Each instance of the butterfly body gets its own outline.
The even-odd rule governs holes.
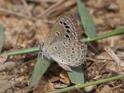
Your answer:
[[[79,39],[80,39],[80,34],[78,30],[79,30],[79,26],[76,21],[73,17],[73,16],[69,14],[70,15],[65,15],[59,18],[51,30],[48,34],[48,35],[44,43],[42,50],[42,54],[49,59],[51,59],[57,62],[60,66],[66,70],[71,70],[71,67],[75,67],[80,65],[83,64],[86,58],[87,50],[87,45],[85,43],[81,43]]]

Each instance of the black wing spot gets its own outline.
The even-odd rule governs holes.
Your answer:
[[[67,34],[64,36],[67,38],[69,38],[69,35]]]
[[[70,30],[67,29],[66,32],[69,33],[70,33]]]
[[[64,22],[63,21],[64,26],[66,26],[68,25]]]
[[[72,53],[75,53],[75,51],[72,51]]]
[[[71,54],[71,57],[73,57],[73,54]]]
[[[74,59],[77,61],[78,61],[78,58]]]
[[[74,50],[74,48],[71,49]]]
[[[67,29],[71,28],[70,27],[66,25],[65,28]]]
[[[57,49],[56,45],[54,48]]]
[[[63,22],[61,21],[58,22],[61,24],[63,24]]]
[[[59,36],[60,34],[60,32],[56,32],[56,35]]]
[[[65,42],[62,43],[65,45]]]

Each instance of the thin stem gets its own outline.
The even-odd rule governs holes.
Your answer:
[[[97,37],[93,38],[81,39],[82,42],[89,42],[103,39],[117,35],[121,35],[124,34],[124,27],[123,27],[116,29],[110,32],[104,33],[106,34],[98,35]]]
[[[15,51],[17,50],[5,53],[9,56],[12,56],[17,55],[30,53],[34,52],[38,52],[39,50],[39,48],[37,47],[33,47],[35,48],[31,48],[19,50]]]
[[[123,75],[119,75],[115,76],[105,79],[98,80],[96,81],[90,82],[83,84],[76,85],[62,89],[56,90],[57,91],[47,92],[50,93],[61,93],[66,92],[70,90],[73,90],[78,88],[82,88],[93,85],[97,85],[102,83],[106,83],[114,80],[118,80],[124,78],[124,73]]]

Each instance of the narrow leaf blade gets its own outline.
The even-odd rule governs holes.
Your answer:
[[[103,34],[98,35],[97,37],[84,39],[80,40],[83,42],[88,42],[95,41],[103,39],[110,37],[119,35],[123,35],[124,33],[124,26],[122,27],[120,27],[110,32],[107,32]]]
[[[77,0],[77,5],[80,17],[81,17],[81,21],[84,28],[85,32],[88,37],[88,38],[92,38],[96,37],[96,28],[92,18],[91,17],[88,11],[85,6],[81,1],[82,0]]]
[[[0,53],[2,49],[3,48],[5,36],[4,33],[4,29],[0,24]]]
[[[36,87],[37,86],[39,81],[43,75],[47,70],[50,65],[50,62],[46,59],[44,58],[40,55],[39,55],[36,63],[34,69],[33,73],[30,80],[30,86],[32,87]]]
[[[71,72],[68,72],[68,75],[72,83],[77,84],[83,84],[85,80],[84,79],[84,75],[82,65],[81,66],[74,68],[73,67]]]

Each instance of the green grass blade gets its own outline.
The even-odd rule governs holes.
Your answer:
[[[0,24],[0,53],[2,49],[3,48],[5,36],[4,33],[4,29]]]
[[[82,67],[82,64],[81,66],[74,68],[73,67],[71,72],[68,72],[68,75],[72,83],[77,84],[84,83],[84,75]]]
[[[35,48],[29,48],[20,50],[16,50],[9,52],[5,53],[9,56],[11,56],[24,54],[35,52],[38,52],[39,50],[39,48],[37,47],[33,47]]]
[[[84,28],[85,32],[88,37],[88,38],[92,38],[96,37],[96,28],[92,18],[91,17],[88,11],[85,6],[81,1],[82,0],[76,0],[77,2],[77,6],[79,13],[79,14],[81,18],[81,22]]]
[[[50,92],[47,93],[64,93],[71,90],[82,88],[93,85],[96,85],[109,82],[115,80],[124,79],[124,74],[120,75],[119,75],[107,78],[108,79],[103,79],[95,81],[84,83],[86,84],[80,84],[69,87],[62,89],[60,89]]]
[[[51,61],[50,63],[47,59],[44,58],[40,55],[39,55],[36,63],[34,68],[33,73],[30,80],[30,86],[32,87],[36,87],[39,81],[43,75],[47,70],[50,65]]]
[[[87,42],[99,40],[104,39],[110,37],[119,35],[123,35],[124,33],[124,27],[119,27],[121,28],[118,28],[110,32],[104,33],[106,34],[98,35],[97,37],[84,39],[80,40],[83,42]]]

